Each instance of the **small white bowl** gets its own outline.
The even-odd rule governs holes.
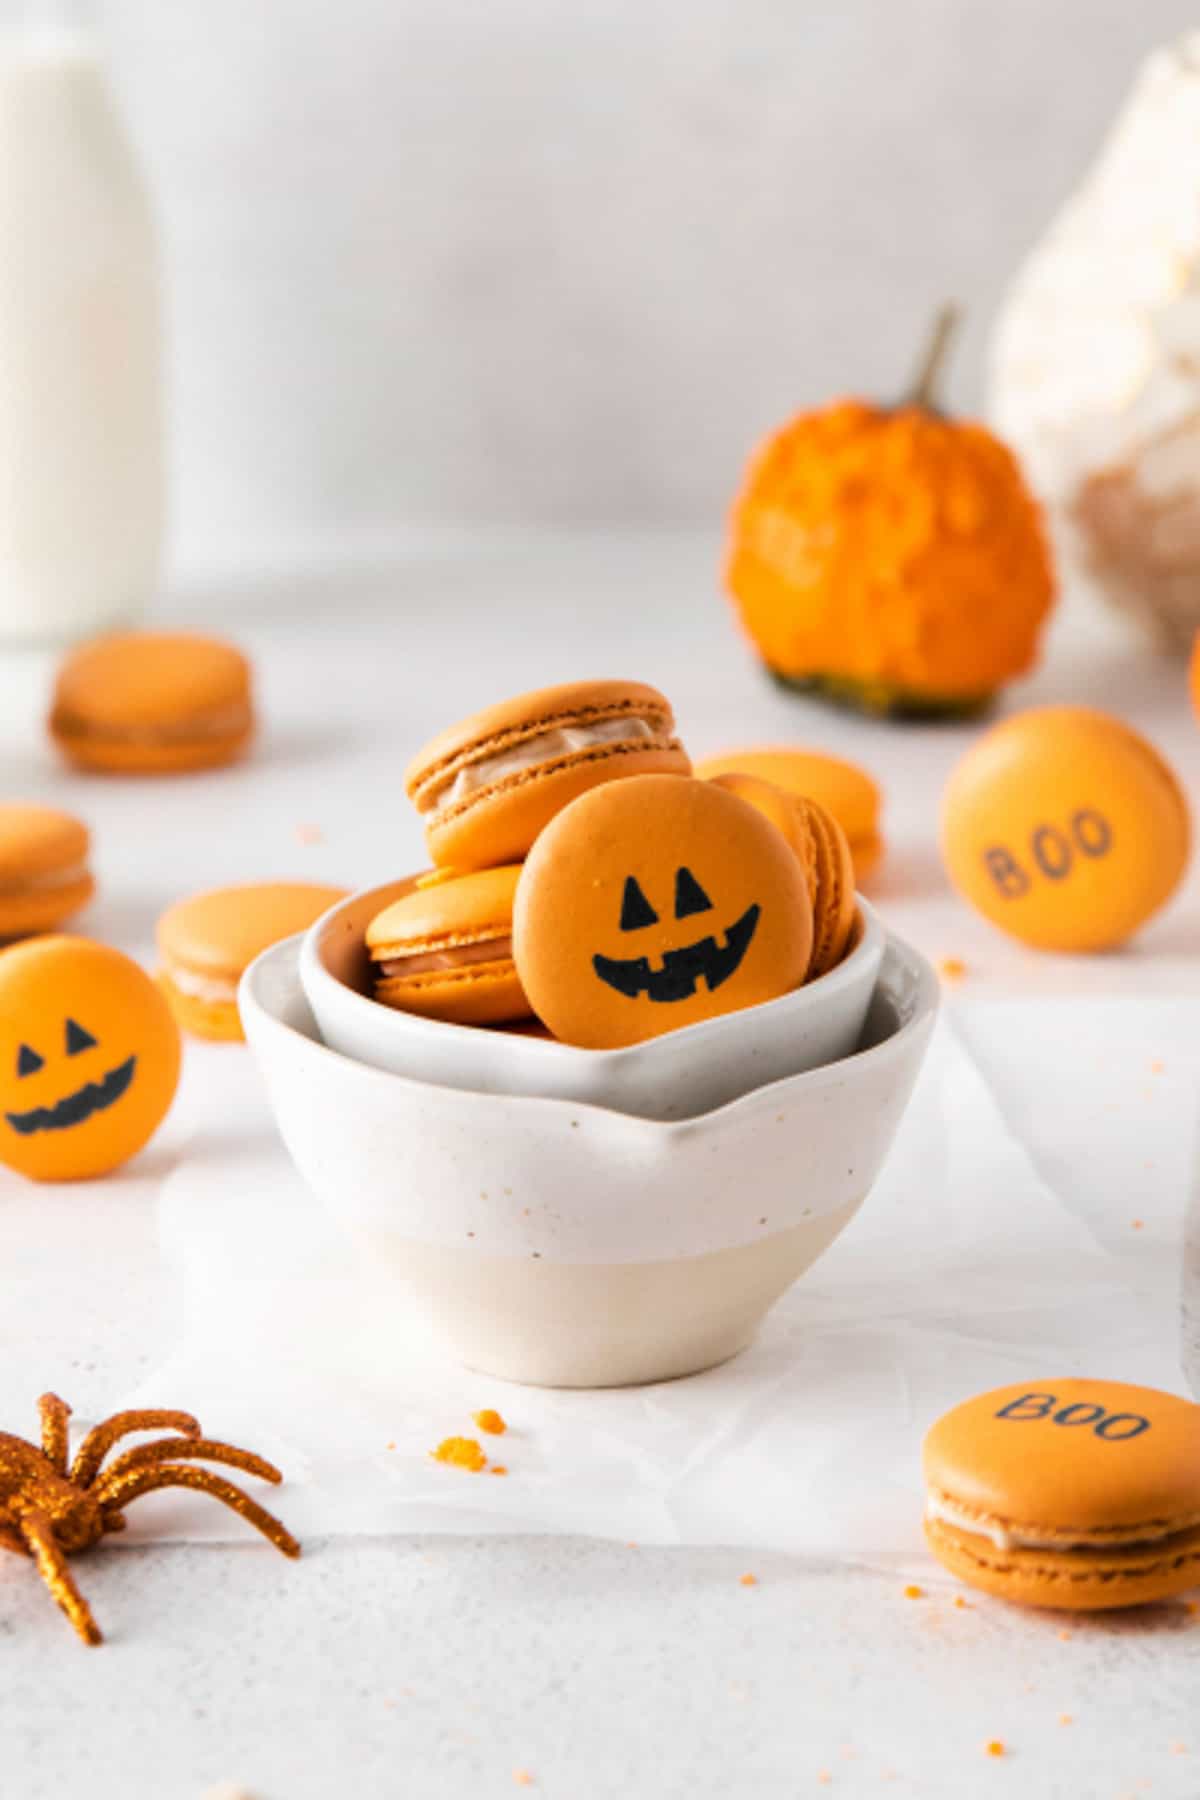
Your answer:
[[[884,932],[874,911],[860,899],[858,941],[840,965],[819,980],[765,1004],[717,1017],[620,1050],[598,1051],[504,1031],[444,1023],[383,1006],[370,997],[371,975],[363,940],[368,923],[378,912],[415,886],[414,876],[350,896],[330,909],[306,935],[300,957],[300,978],[325,1044],[349,1057],[396,1074],[476,1092],[554,1097],[600,1105],[641,1117],[668,1121],[704,1113],[770,1081],[827,1064],[847,1055],[859,1040],[883,955]]]
[[[866,1197],[892,1141],[922,1060],[937,1008],[938,981],[923,957],[889,938],[861,1052],[834,1064],[763,1086],[713,1111],[683,1121],[659,1122],[556,1098],[478,1093],[397,1075],[342,1056],[321,1044],[299,980],[298,937],[268,951],[249,968],[239,989],[242,1017],[285,1143],[300,1172],[337,1221],[395,1276],[405,1300],[461,1362],[499,1377],[541,1385],[575,1387],[619,1385],[678,1377],[723,1361],[747,1345],[768,1309],[840,1233]]]

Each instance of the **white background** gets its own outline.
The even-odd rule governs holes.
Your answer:
[[[1007,276],[1087,163],[1146,50],[1196,22],[1190,0],[531,0],[204,0],[203,6],[108,0],[102,10],[114,75],[157,200],[171,294],[175,565],[190,573],[246,558],[271,559],[346,533],[373,538],[415,523],[714,522],[756,437],[792,410],[849,388],[886,397],[904,381],[930,311],[947,294],[971,308],[951,390],[962,405],[980,403],[982,344]]]

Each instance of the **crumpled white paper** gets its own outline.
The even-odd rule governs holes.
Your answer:
[[[883,1175],[856,1222],[775,1310],[756,1345],[729,1364],[696,1378],[646,1388],[584,1393],[517,1388],[449,1364],[410,1330],[385,1279],[373,1276],[309,1197],[275,1136],[257,1078],[237,1052],[207,1052],[187,1097],[193,1136],[160,1190],[161,1254],[178,1281],[176,1347],[125,1402],[187,1405],[215,1433],[268,1454],[287,1472],[286,1488],[266,1497],[299,1533],[574,1532],[648,1543],[731,1543],[866,1560],[921,1551],[920,1437],[943,1409],[992,1384],[1070,1374],[1110,1375],[1181,1390],[1179,1284],[1182,1215],[1191,1183],[1197,1064],[1187,1008],[1167,1002],[1079,1001],[1067,1007],[1024,1000],[950,1009]],[[428,1452],[447,1434],[476,1435],[471,1415],[495,1406],[511,1425],[506,1437],[481,1440],[508,1477],[470,1474],[432,1462]],[[185,1539],[242,1535],[246,1527],[209,1500],[161,1495],[154,1506],[153,1533]]]

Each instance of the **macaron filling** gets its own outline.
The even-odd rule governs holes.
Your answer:
[[[991,1515],[972,1511],[937,1490],[929,1490],[924,1516],[928,1519],[987,1538],[1001,1551],[1029,1549],[1061,1551],[1129,1548],[1160,1543],[1200,1524],[1200,1515],[1169,1521],[1153,1521],[1125,1528],[1116,1527],[1087,1534],[1043,1528],[1017,1526]]]
[[[65,710],[57,710],[52,721],[53,729],[63,736],[119,744],[157,746],[219,738],[250,728],[253,721],[252,706],[247,702],[239,702],[180,721],[164,721],[155,724],[125,725],[85,720]]]
[[[206,1004],[237,1003],[238,979],[207,974],[198,974],[168,959],[164,967],[165,976],[182,994]]]
[[[485,745],[472,759],[446,770],[440,782],[434,774],[417,795],[418,808],[436,815],[450,810],[482,790],[519,775],[529,768],[570,761],[574,757],[611,746],[671,749],[676,747],[669,721],[625,714],[587,724],[564,724],[487,754]]]
[[[19,878],[6,877],[0,872],[0,895],[9,896],[22,895],[68,887],[90,878],[87,863],[80,862],[60,869],[45,871]]]
[[[446,971],[490,963],[512,962],[512,940],[509,934],[471,943],[447,945],[436,949],[418,948],[412,953],[394,945],[372,954],[377,975],[391,978]]]

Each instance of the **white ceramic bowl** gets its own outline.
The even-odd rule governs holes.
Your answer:
[[[859,1040],[883,955],[884,933],[876,914],[860,900],[858,941],[840,965],[819,980],[771,1002],[695,1024],[626,1048],[602,1052],[504,1031],[449,1024],[383,1006],[370,997],[370,968],[364,945],[366,926],[379,911],[415,886],[415,876],[355,894],[329,910],[306,936],[300,956],[300,978],[324,1042],[347,1057],[398,1074],[473,1092],[551,1097],[587,1102],[649,1119],[678,1119],[703,1113],[779,1078],[830,1063],[848,1054]]]
[[[478,1093],[389,1073],[340,1055],[321,1043],[300,984],[298,937],[268,951],[247,970],[239,992],[242,1014],[283,1138],[301,1174],[337,1220],[395,1277],[404,1296],[460,1361],[500,1377],[551,1386],[604,1386],[671,1378],[715,1364],[745,1347],[770,1306],[837,1236],[861,1205],[887,1153],[920,1066],[937,1008],[938,981],[923,957],[890,938],[860,1052],[832,1065],[771,1083],[715,1110],[683,1121],[659,1122],[556,1098]]]

